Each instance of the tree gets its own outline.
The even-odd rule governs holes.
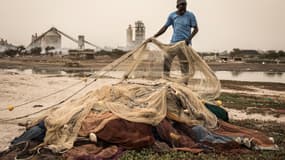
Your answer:
[[[285,51],[280,50],[278,53],[279,57],[285,57]]]
[[[235,53],[240,53],[241,50],[238,48],[234,48],[233,51]]]
[[[15,57],[17,54],[18,53],[17,50],[13,49],[9,49],[5,51],[4,50],[4,54],[11,57]]]
[[[42,50],[41,47],[36,47],[31,49],[31,54],[34,55],[40,55]]]
[[[50,50],[54,50],[56,48],[52,46],[47,46],[45,49],[46,54],[50,54],[49,53]]]
[[[24,46],[22,45],[21,45],[17,47],[17,51],[20,55],[24,55],[26,52],[26,50]]]
[[[233,57],[240,55],[241,51],[239,48],[235,48],[230,52],[230,56]]]

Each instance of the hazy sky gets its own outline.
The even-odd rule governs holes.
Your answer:
[[[41,34],[53,26],[76,38],[79,34],[84,34],[87,40],[101,46],[126,46],[126,30],[129,24],[133,24],[137,20],[143,20],[146,26],[146,37],[150,37],[158,31],[165,22],[170,12],[176,10],[176,0],[0,0],[0,37],[7,39],[10,43],[27,45],[31,40],[31,35],[36,32]],[[194,12],[197,18],[200,29],[200,31],[193,41],[194,48],[201,51],[217,51],[230,50],[233,48],[256,49],[269,50],[267,49],[285,50],[285,0],[188,0],[188,9]],[[166,43],[170,41],[172,30],[170,27],[168,32],[158,39]],[[77,45],[67,40],[63,40],[63,47],[77,47]]]

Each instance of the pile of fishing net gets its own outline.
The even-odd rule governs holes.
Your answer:
[[[69,159],[74,159],[84,156],[101,159],[115,159],[127,149],[138,149],[144,147],[153,147],[159,150],[181,150],[196,153],[205,151],[238,152],[247,152],[251,149],[260,150],[264,149],[273,150],[278,149],[272,140],[260,132],[232,125],[227,122],[228,118],[224,118],[214,111],[208,108],[210,102],[219,96],[221,85],[215,74],[193,49],[182,42],[166,45],[154,39],[150,42],[146,42],[134,50],[126,54],[96,73],[96,78],[109,80],[118,79],[116,84],[103,86],[99,89],[90,92],[81,98],[75,99],[49,110],[34,120],[27,128],[34,129],[41,128],[42,141],[25,148],[30,153],[39,156],[45,149]],[[226,110],[217,106],[213,106],[218,109],[227,116]],[[13,144],[19,143],[23,137],[18,137]]]

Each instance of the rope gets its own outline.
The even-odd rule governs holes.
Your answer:
[[[35,115],[44,111],[48,110],[57,106],[65,102],[70,99],[83,90],[98,80],[96,79],[95,79],[83,87],[78,90],[70,96],[66,98],[58,103],[55,104],[43,109],[36,112],[32,113],[26,115],[13,118],[9,119],[0,119],[0,122],[7,122],[21,119],[29,117],[33,115]]]
[[[89,86],[93,83],[97,81],[98,78],[102,77],[107,74],[107,73],[111,71],[117,66],[123,62],[132,55],[146,43],[145,41],[144,43],[139,46],[134,50],[127,55],[127,57],[113,66],[112,67],[109,71],[105,71],[104,73],[100,75],[96,78],[96,75],[94,74],[93,74],[87,77],[94,78],[95,78],[95,79],[85,86],[81,88],[70,96],[66,98],[60,102],[56,104],[52,105],[48,107],[33,113],[28,114],[26,115],[13,118],[9,119],[0,119],[0,122],[7,122],[21,119],[29,117],[50,109],[55,107],[65,102],[83,90]],[[42,98],[42,99],[52,95],[51,93],[50,95],[49,95],[42,97],[36,99],[29,102],[33,102]],[[18,107],[28,104],[29,104],[28,102],[17,106]],[[58,91],[56,92],[60,92],[62,91]],[[55,94],[57,93],[55,92],[54,92]],[[63,88],[62,90],[64,90]]]
[[[16,106],[14,106],[14,109],[21,107],[34,102],[44,99],[59,93],[64,91],[68,89],[78,85],[78,84],[82,83],[82,81],[78,81],[80,82],[77,82],[67,87],[54,92],[44,96],[31,100],[22,104],[20,104]],[[0,109],[0,111],[5,111],[8,109],[6,108],[4,109]]]

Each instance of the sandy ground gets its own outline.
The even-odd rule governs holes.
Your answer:
[[[28,113],[35,112],[49,106],[59,102],[87,84],[90,80],[86,84],[82,78],[65,76],[63,77],[58,77],[50,75],[37,75],[14,72],[0,71],[0,119],[7,119],[16,117],[24,115]],[[13,138],[20,135],[25,129],[15,124],[10,124],[2,121],[0,124],[0,151],[5,149]],[[248,115],[243,111],[231,109],[227,109],[229,112],[231,118],[236,119],[253,119],[269,121],[285,122],[285,117],[283,116],[277,118],[271,115],[266,116],[259,114],[254,114]],[[65,91],[54,95],[50,97],[22,107],[17,108],[13,111],[4,110],[7,106],[11,105],[15,106],[23,103],[35,98],[41,97],[77,83],[77,82],[81,82],[80,84],[76,85]],[[91,90],[94,90],[106,84],[116,83],[116,80],[110,80],[106,79],[104,80],[99,80],[90,86],[85,90],[73,98],[79,97],[85,94]],[[272,91],[268,89],[260,89],[260,92],[252,91],[245,91],[249,94],[263,94],[275,96],[277,95],[284,94],[282,91]],[[223,92],[236,92],[236,90],[230,89],[224,89]],[[33,108],[36,105],[42,105],[42,107]]]
[[[264,115],[255,113],[253,114],[248,114],[241,110],[232,109],[228,108],[225,109],[228,111],[230,119],[239,120],[251,119],[253,120],[270,121],[275,121],[279,123],[285,123],[285,117],[284,115],[279,117],[276,117],[272,115]]]
[[[1,71],[0,74],[0,119],[7,119],[16,117],[24,115],[30,113],[38,111],[44,108],[57,103],[63,99],[69,96],[87,84],[92,81],[91,79],[85,83],[82,78],[68,77],[53,77],[49,75],[26,75],[21,73],[9,72],[5,72]],[[24,128],[17,125],[18,122],[25,122],[26,120],[20,121],[13,121],[14,124],[7,124],[6,122],[0,121],[0,151],[5,149],[11,140],[15,137],[19,135],[23,132]],[[39,97],[45,96],[49,94],[64,88],[71,86],[78,82],[82,82],[67,90],[44,99],[18,108],[12,111],[4,110],[9,106],[15,106],[26,102]],[[96,90],[99,86],[103,86],[105,84],[110,84],[115,82],[115,80],[99,80],[94,83],[83,91],[81,92],[72,99],[74,99],[83,95],[92,90]],[[43,107],[34,108],[35,105],[42,105]]]
[[[231,120],[232,119],[237,120],[252,119],[266,121],[275,121],[279,123],[285,123],[285,116],[283,115],[279,117],[276,117],[272,115],[266,115],[254,113],[255,114],[248,114],[244,111],[235,109],[228,108],[224,108],[228,111]],[[229,93],[239,93],[256,96],[264,96],[273,97],[276,99],[280,100],[285,101],[285,95],[284,91],[276,91],[267,89],[263,89],[256,87],[250,86],[246,86],[251,90],[242,90],[226,89],[222,89],[222,92]]]

